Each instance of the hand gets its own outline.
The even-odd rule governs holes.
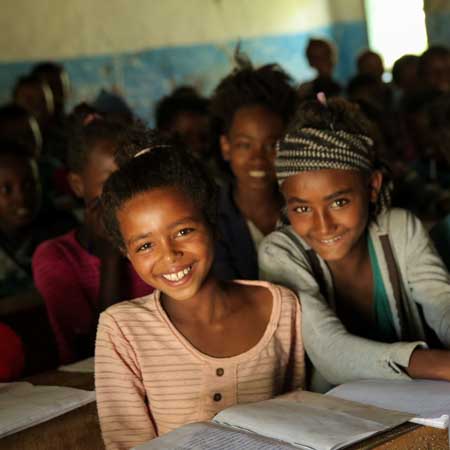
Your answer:
[[[415,349],[411,356],[407,370],[407,373],[413,378],[432,379],[450,381],[450,350],[439,350]]]

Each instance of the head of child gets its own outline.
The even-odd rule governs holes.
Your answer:
[[[49,126],[54,110],[54,101],[52,92],[48,84],[42,81],[35,76],[30,75],[20,78],[17,82],[13,91],[13,99],[14,103],[22,107],[34,116],[42,130],[44,130]]]
[[[318,77],[327,78],[331,78],[334,67],[336,63],[336,51],[332,43],[326,40],[314,38],[309,40],[306,50],[306,55],[310,66],[317,70]]]
[[[291,85],[289,76],[276,65],[265,65],[255,70],[248,61],[238,61],[240,66],[220,82],[213,94],[211,101],[211,109],[214,120],[219,124],[220,144],[223,159],[228,162],[238,188],[252,189],[265,189],[276,185],[274,166],[275,150],[275,142],[281,135],[290,118],[295,110],[297,102],[296,92]]]
[[[118,157],[119,169],[106,182],[102,196],[102,207],[106,229],[118,248],[128,257],[137,272],[144,281],[162,292],[165,296],[175,300],[187,300],[195,297],[197,293],[211,282],[210,271],[213,259],[216,217],[215,186],[206,174],[200,162],[190,154],[151,131],[137,130],[131,134],[127,144],[120,147]]]
[[[288,218],[295,232],[320,256],[329,263],[343,261],[356,254],[363,248],[365,232],[369,223],[383,208],[387,207],[389,198],[389,183],[383,173],[385,168],[378,159],[374,143],[370,136],[370,125],[356,106],[342,99],[332,99],[328,101],[321,97],[320,101],[307,102],[301,106],[283,138],[277,144],[277,157],[276,161],[277,175],[286,203]]]
[[[369,75],[380,81],[384,72],[384,66],[383,61],[380,55],[373,51],[369,50],[365,50],[358,56],[357,61],[358,74],[363,75]]]
[[[41,191],[38,171],[36,161],[29,154],[26,148],[15,142],[5,140],[0,142],[0,230],[8,237],[16,238],[28,232],[33,222],[39,211],[41,200]]]
[[[194,89],[188,86],[183,86],[178,88],[168,96],[164,97],[158,102],[155,112],[156,127],[160,131],[175,135],[193,154],[201,159],[206,157],[209,149],[209,141],[208,137],[209,125],[209,101],[205,98],[201,97]]]
[[[442,93],[446,93],[450,91],[450,50],[444,46],[436,45],[428,48],[419,58],[418,70],[419,78],[423,84],[425,89],[437,91]]]
[[[85,207],[85,225],[94,237],[104,237],[104,230],[100,215],[100,197],[105,181],[117,168],[115,160],[115,154],[121,134],[121,127],[116,123],[111,123],[102,119],[99,115],[91,112],[87,115],[87,110],[82,109],[79,118],[73,118],[73,127],[69,142],[67,161],[69,169],[69,182],[73,191],[77,197],[83,200]]]
[[[43,62],[34,66],[31,74],[47,84],[50,88],[53,94],[54,104],[54,113],[55,117],[59,117],[64,114],[65,104],[69,91],[69,78],[66,71],[62,65],[52,62]]]

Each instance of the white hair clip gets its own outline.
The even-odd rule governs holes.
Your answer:
[[[136,158],[142,155],[151,151],[153,149],[149,148],[144,148],[146,149],[143,149],[136,153],[133,158]]]

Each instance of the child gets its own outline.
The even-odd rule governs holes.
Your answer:
[[[291,225],[272,233],[261,244],[259,258],[262,277],[294,289],[299,294],[302,304],[305,348],[316,370],[312,380],[312,389],[323,391],[333,385],[364,378],[404,379],[409,378],[433,378],[450,380],[450,351],[426,349],[427,331],[434,331],[444,347],[450,347],[450,293],[449,276],[419,220],[405,210],[389,209],[390,184],[367,130],[368,125],[358,110],[344,100],[326,100],[321,96],[321,101],[308,102],[301,108],[277,148],[277,176],[287,204],[287,214]]]
[[[216,217],[215,189],[198,160],[186,152],[167,143],[158,143],[158,138],[147,132],[141,132],[142,136],[131,139],[122,151],[131,158],[105,184],[102,201],[107,229],[118,246],[127,256],[142,279],[156,288],[152,295],[115,305],[101,315],[96,342],[96,393],[101,428],[107,449],[127,449],[188,423],[211,419],[217,412],[231,405],[262,400],[303,385],[304,365],[298,300],[289,290],[263,282],[219,282],[210,272],[213,259]]]
[[[0,297],[15,295],[28,291],[33,287],[31,272],[31,257],[37,245],[43,241],[66,231],[73,222],[69,216],[48,208],[44,210],[41,207],[41,188],[37,164],[34,158],[30,156],[29,149],[22,146],[18,143],[4,140],[0,142]]]
[[[150,288],[140,280],[126,260],[109,243],[99,219],[100,215],[99,198],[104,182],[117,167],[113,160],[120,134],[120,126],[101,120],[98,116],[88,115],[73,137],[69,150],[68,161],[70,172],[69,181],[75,194],[85,202],[85,222],[77,229],[72,229],[69,233],[44,243],[37,249],[33,259],[33,272],[35,284],[45,301],[50,322],[55,335],[59,352],[60,363],[64,364],[92,355],[96,327],[99,313],[120,298],[132,298],[152,292]]]
[[[297,104],[296,92],[291,85],[289,76],[276,65],[268,65],[255,69],[247,61],[220,82],[213,94],[211,101],[211,108],[214,119],[220,123],[220,145],[223,157],[229,164],[233,176],[231,183],[222,187],[219,204],[219,237],[214,265],[214,272],[220,279],[258,279],[257,248],[263,237],[274,230],[280,215],[282,200],[276,181],[274,166],[274,146],[276,141],[282,134]]]

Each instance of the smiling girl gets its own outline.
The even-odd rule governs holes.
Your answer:
[[[216,215],[215,189],[199,162],[187,153],[145,130],[131,131],[128,144],[121,148],[118,158],[120,169],[111,176],[105,184],[102,196],[106,227],[120,250],[127,256],[142,279],[157,290],[151,295],[115,305],[101,315],[96,342],[96,393],[102,432],[107,449],[127,449],[188,423],[211,419],[218,411],[232,405],[263,400],[303,385],[304,363],[298,299],[289,290],[264,282],[219,282],[211,273],[214,251]]]
[[[406,378],[430,378],[450,380],[450,353],[446,350],[427,349],[426,341],[430,346],[450,347],[450,286],[448,273],[433,247],[420,221],[407,211],[389,208],[390,186],[386,170],[378,158],[374,142],[370,137],[370,126],[354,106],[343,100],[326,101],[322,96],[320,101],[308,102],[301,107],[285,135],[278,144],[276,161],[277,175],[287,206],[287,214],[290,224],[268,236],[260,246],[259,260],[262,278],[287,286],[298,293],[302,304],[305,348],[315,368],[311,384],[314,390],[324,391],[332,385],[365,378],[401,379]]]

